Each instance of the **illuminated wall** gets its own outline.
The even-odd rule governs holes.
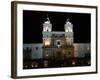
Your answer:
[[[32,51],[31,55],[30,53],[31,59],[38,59],[42,58],[43,48],[42,50],[43,44],[41,43],[34,43],[32,44],[25,44],[24,43],[23,48],[26,49],[28,48],[32,50]],[[27,53],[27,55],[28,55],[28,54]]]

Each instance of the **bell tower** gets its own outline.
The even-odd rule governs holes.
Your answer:
[[[43,29],[42,33],[43,37],[43,58],[46,60],[50,58],[51,58],[52,53],[51,55],[52,52],[51,51],[51,46],[52,40],[51,42],[52,36],[52,25],[48,16],[47,16],[46,20],[43,24]]]
[[[71,20],[67,19],[65,25],[64,26],[65,30],[65,34],[66,44],[66,55],[65,53],[66,57],[67,58],[71,58],[72,57],[73,59],[74,55],[74,51],[73,40],[73,24],[69,21]]]
[[[46,46],[50,46],[51,44],[51,37],[52,25],[48,16],[47,15],[47,19],[43,24],[43,33],[42,31],[43,37],[43,45]]]
[[[70,21],[68,18],[64,26],[65,30],[65,36],[67,44],[68,45],[73,45],[73,25]]]

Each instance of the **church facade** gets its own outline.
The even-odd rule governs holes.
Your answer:
[[[43,38],[43,58],[46,59],[58,59],[63,60],[67,58],[73,58],[74,56],[74,52],[73,37],[74,33],[73,32],[73,24],[68,20],[70,19],[67,19],[65,24],[64,25],[64,31],[52,31],[52,24],[49,19],[49,18],[46,19],[48,20],[44,22],[43,27],[43,32],[42,30]]]
[[[35,43],[27,44],[23,44],[23,62],[24,60],[23,65],[24,65],[23,68],[25,69],[30,68],[31,65],[31,68],[42,67],[40,68],[45,67],[52,67],[67,66],[71,66],[75,65],[79,66],[84,65],[90,65],[91,63],[91,57],[90,53],[91,53],[90,47],[90,43],[74,43],[74,37],[73,24],[68,20],[70,19],[67,19],[63,27],[64,27],[64,31],[53,31],[52,28],[52,24],[49,19],[48,16],[46,21],[44,21],[43,26],[43,30],[41,31],[42,33],[42,43]]]
[[[64,27],[64,31],[53,31],[52,28],[52,24],[49,19],[48,16],[46,21],[44,21],[43,26],[42,37],[43,35],[42,39],[42,43],[35,43],[27,44],[23,44],[23,52],[24,56],[23,56],[26,60],[28,56],[30,56],[29,59],[54,59],[62,60],[70,58],[75,58],[73,57],[78,58],[78,57],[80,58],[84,57],[89,54],[90,54],[90,43],[74,43],[74,36],[73,25],[69,20],[68,18],[66,21],[66,22],[63,27]]]

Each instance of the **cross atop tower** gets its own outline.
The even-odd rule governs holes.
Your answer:
[[[71,20],[68,18],[67,21],[68,22]]]
[[[50,20],[48,16],[48,13],[47,15],[47,21],[51,21]]]

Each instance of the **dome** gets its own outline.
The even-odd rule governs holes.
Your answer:
[[[46,21],[43,23],[50,24],[50,21]]]
[[[43,23],[47,24],[50,24],[50,20],[48,16],[47,15],[46,21]]]
[[[72,22],[67,21],[69,22],[67,22],[65,23],[70,25],[71,23]]]
[[[73,24],[71,23],[69,17],[66,21],[67,26],[68,25],[69,25]]]

